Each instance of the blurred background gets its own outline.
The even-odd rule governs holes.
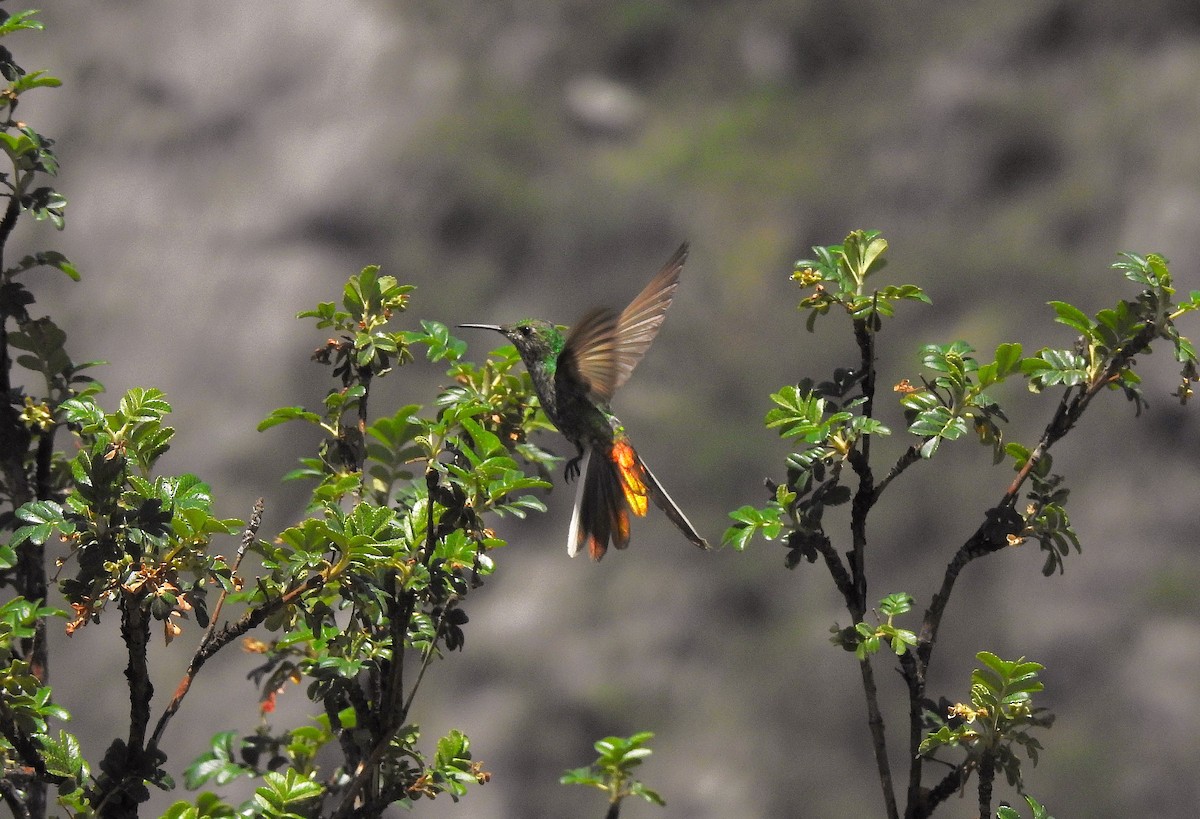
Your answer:
[[[859,228],[881,229],[891,245],[888,282],[920,284],[936,306],[906,305],[880,335],[881,417],[897,434],[874,449],[883,471],[909,442],[887,384],[919,375],[918,345],[966,339],[985,354],[1004,341],[1067,347],[1073,339],[1044,302],[1062,298],[1093,312],[1135,292],[1109,265],[1121,249],[1167,255],[1182,291],[1200,288],[1200,94],[1200,7],[1190,0],[856,3],[761,0],[337,3],[302,0],[225,4],[58,0],[42,13],[48,31],[6,41],[22,65],[61,76],[65,87],[23,98],[22,117],[58,142],[68,229],[22,226],[11,252],[58,248],[84,272],[83,283],[53,280],[37,305],[67,329],[75,361],[103,358],[110,405],[133,384],[166,389],[179,433],[162,470],[195,472],[215,486],[221,515],[246,517],[256,496],[266,496],[266,536],[301,516],[305,489],[278,480],[317,440],[299,425],[253,430],[274,406],[320,404],[329,372],[307,359],[325,337],[294,313],[339,296],[344,279],[370,262],[419,288],[405,321],[500,322],[537,315],[568,324],[594,304],[624,305],[683,239],[693,244],[680,293],[654,348],[614,403],[646,459],[698,528],[717,542],[734,507],[764,501],[763,477],[781,477],[787,448],[760,424],[775,389],[856,362],[852,336],[836,316],[805,333],[791,263]],[[459,727],[494,780],[454,806],[446,798],[419,806],[421,816],[487,818],[600,816],[601,795],[556,784],[561,772],[592,760],[591,742],[610,733],[656,732],[642,778],[666,797],[666,809],[626,802],[627,817],[839,817],[883,815],[855,661],[827,642],[829,626],[848,620],[823,566],[786,570],[778,543],[700,554],[657,513],[635,523],[633,546],[596,565],[564,555],[571,494],[558,489],[539,519],[503,521],[498,573],[468,601],[467,651],[432,667],[414,717],[429,740]],[[1106,396],[1053,454],[1073,491],[1068,508],[1085,547],[1061,577],[1042,578],[1040,553],[1030,546],[973,563],[959,580],[931,672],[929,693],[964,700],[977,649],[1046,663],[1044,703],[1060,716],[1025,784],[1060,817],[1191,816],[1199,799],[1200,719],[1194,707],[1200,670],[1200,562],[1196,558],[1198,420],[1169,397],[1176,378],[1168,354],[1143,361],[1149,409],[1139,420],[1119,395]],[[948,559],[1001,495],[1012,474],[966,441],[913,468],[891,488],[871,522],[871,598],[908,590],[923,611]],[[93,760],[126,717],[115,619],[81,632],[51,673]],[[245,677],[256,658],[230,652],[207,665],[166,738],[176,778],[218,730],[254,724],[257,695]],[[995,394],[1010,413],[1009,439],[1033,443],[1056,403],[1013,385]],[[906,771],[901,683],[885,659],[876,664],[896,770]],[[392,376],[384,402],[430,402],[444,369],[419,362]],[[154,651],[159,709],[176,685],[192,650],[185,639]],[[286,694],[277,721],[303,720],[299,690]],[[462,330],[478,360],[497,340]],[[971,795],[937,815],[973,816]]]

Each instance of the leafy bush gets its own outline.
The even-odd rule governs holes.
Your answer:
[[[1063,301],[1050,302],[1057,321],[1080,333],[1071,348],[1044,348],[1027,357],[1020,342],[1000,343],[989,360],[964,341],[922,347],[922,363],[929,373],[893,381],[911,435],[918,439],[881,473],[872,458],[871,439],[892,434],[877,418],[876,337],[900,301],[930,301],[915,285],[869,287],[867,281],[884,267],[887,243],[877,232],[855,231],[842,245],[814,248],[815,258],[797,262],[793,280],[808,293],[800,303],[810,330],[820,315],[845,313],[859,350],[859,361],[819,383],[807,378],[776,393],[764,423],[797,447],[786,459],[786,478],[767,482],[767,504],[736,509],[723,542],[741,550],[756,536],[783,543],[787,569],[822,560],[845,604],[853,625],[833,628],[833,642],[854,653],[860,668],[877,768],[888,816],[900,816],[871,658],[886,644],[893,651],[908,694],[906,817],[926,817],[977,773],[980,815],[991,815],[993,775],[998,764],[1015,786],[1022,787],[1020,761],[1011,748],[1022,745],[1035,764],[1041,745],[1026,730],[1050,725],[1051,718],[1028,707],[1040,665],[1022,660],[1007,662],[986,651],[976,655],[985,667],[972,676],[971,705],[932,701],[925,684],[945,612],[961,570],[973,561],[1029,542],[1045,552],[1044,575],[1063,572],[1067,555],[1082,548],[1065,509],[1068,496],[1063,477],[1052,472],[1051,447],[1075,428],[1095,396],[1118,391],[1140,412],[1144,405],[1135,363],[1159,339],[1170,345],[1182,371],[1175,396],[1186,404],[1197,380],[1196,348],[1175,328],[1176,319],[1200,307],[1200,290],[1177,303],[1170,272],[1161,256],[1123,254],[1113,266],[1138,287],[1138,294],[1092,316]],[[990,450],[994,464],[1008,459],[1016,473],[993,507],[983,510],[977,530],[955,550],[916,630],[901,628],[895,620],[911,610],[915,599],[906,592],[890,594],[878,603],[886,622],[867,623],[868,517],[885,490],[909,469],[936,456],[943,444],[968,438],[970,434]],[[1030,392],[1048,394],[1056,403],[1040,437],[1032,446],[1002,440],[1006,411],[985,391],[1009,379],[1024,379]],[[850,504],[849,549],[840,554],[824,524],[827,508]],[[948,764],[949,770],[932,788],[922,777],[929,757]],[[960,761],[941,760],[935,753],[958,747],[967,752]]]

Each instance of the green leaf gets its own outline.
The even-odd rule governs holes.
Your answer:
[[[219,785],[224,785],[238,777],[254,775],[254,770],[236,761],[236,743],[241,744],[236,738],[237,732],[231,730],[218,733],[213,738],[209,751],[199,757],[184,770],[185,783],[188,788],[194,790],[211,781]]]
[[[68,777],[75,787],[80,787],[89,777],[89,767],[81,752],[78,740],[73,735],[61,730],[57,740],[45,734],[38,737],[47,771],[60,776]]]
[[[57,268],[74,281],[79,281],[81,277],[78,271],[70,261],[62,254],[56,251],[45,251],[25,256],[14,266],[5,271],[6,275],[12,276],[31,269],[44,266]]]
[[[647,787],[641,782],[635,781],[630,784],[629,789],[631,795],[638,796],[653,804],[661,806],[665,806],[666,802],[657,792]]]
[[[58,230],[62,230],[65,223],[63,212],[67,204],[65,196],[49,188],[39,188],[22,198],[22,204],[33,216],[36,221],[49,221]],[[42,155],[42,162],[47,163],[50,158],[48,155]]]
[[[919,413],[909,427],[910,432],[921,437],[930,438],[922,446],[920,452],[922,457],[929,458],[935,453],[940,440],[956,440],[966,433],[969,428],[965,419],[953,413],[949,407],[938,405]]]
[[[567,771],[559,779],[560,784],[575,784],[584,785],[592,787],[603,787],[603,779],[590,767],[586,766]]]
[[[1028,794],[1023,794],[1023,797],[1032,811],[1032,819],[1053,819],[1043,804]]]
[[[264,785],[255,790],[253,800],[262,810],[266,816],[278,819],[290,819],[303,809],[305,805],[319,798],[324,789],[321,784],[289,768],[282,774],[270,771],[263,775]]]
[[[27,73],[9,85],[8,90],[11,95],[18,96],[28,90],[38,87],[60,87],[63,81],[40,70]]]
[[[758,534],[766,540],[774,540],[779,537],[783,525],[781,519],[782,510],[775,505],[760,509],[747,504],[730,513],[730,518],[737,522],[723,534],[723,544],[728,545],[738,551],[743,551],[753,535]]]
[[[882,258],[888,247],[887,241],[881,237],[879,231],[860,231],[853,231],[845,241],[842,253],[846,266],[860,285],[871,274],[883,266],[884,262]]]
[[[459,361],[467,350],[467,343],[452,336],[446,325],[434,321],[422,320],[423,333],[410,332],[403,334],[407,344],[422,343],[427,346],[427,356],[429,361],[447,360],[452,361]]]
[[[1031,390],[1037,391],[1044,387],[1057,385],[1074,386],[1085,382],[1088,377],[1086,360],[1073,350],[1047,348],[1040,351],[1037,357],[1024,359],[1021,364],[1021,371],[1029,377]]]
[[[964,341],[960,340],[948,344],[940,345],[924,345],[921,350],[923,365],[930,369],[951,375],[960,376],[969,371],[973,371],[978,366],[973,357],[974,349]]]
[[[599,758],[591,766],[569,770],[560,777],[560,783],[585,785],[600,789],[608,795],[610,805],[617,805],[627,796],[638,796],[660,806],[665,803],[661,796],[638,780],[633,778],[631,773],[652,751],[644,745],[654,736],[652,732],[639,732],[627,738],[613,736],[607,737],[594,743]]]
[[[282,407],[274,410],[255,428],[260,432],[291,420],[302,420],[317,425],[321,425],[321,417],[315,413],[306,410],[302,407],[296,406],[294,407]]]
[[[1095,324],[1085,313],[1068,303],[1060,301],[1052,301],[1048,304],[1054,309],[1057,316],[1055,320],[1077,330],[1083,335],[1090,338],[1093,336]]]
[[[896,629],[892,635],[891,644],[893,650],[896,655],[903,655],[908,648],[917,646],[918,638],[916,634],[910,630]]]
[[[976,654],[976,658],[999,676],[1003,677],[1010,666],[1010,664],[1002,660],[995,654],[987,651],[981,651]]]
[[[894,300],[913,300],[922,302],[928,304],[932,304],[931,300],[924,292],[921,288],[911,285],[893,286],[887,286],[880,289],[876,292],[877,297],[881,299]]]
[[[121,420],[129,422],[159,421],[171,411],[170,405],[166,400],[163,392],[155,388],[132,387],[121,399],[118,410],[118,416]]]
[[[334,302],[320,302],[314,310],[299,311],[296,318],[316,318],[318,330],[333,327],[339,329],[347,329],[347,323],[350,318],[350,314],[337,310]]]
[[[795,385],[790,385],[769,397],[778,406],[768,412],[765,419],[766,428],[782,427],[779,433],[781,437],[801,437],[811,443],[821,440],[828,426],[822,422],[826,400]]]
[[[0,37],[22,30],[44,30],[44,25],[41,21],[33,19],[34,15],[38,14],[39,10],[21,10],[13,13],[5,18],[0,25]]]
[[[472,418],[464,416],[459,423],[467,433],[474,445],[474,451],[485,458],[501,454],[506,451],[498,436],[484,428]]]
[[[911,610],[914,602],[913,597],[909,594],[905,592],[901,592],[888,595],[881,600],[879,606],[882,613],[886,616],[891,617],[906,613]]]
[[[995,354],[995,361],[997,369],[997,377],[1001,379],[1005,377],[1019,372],[1022,359],[1022,345],[1018,343],[1003,343],[997,346]]]
[[[16,511],[16,517],[28,524],[17,529],[9,545],[15,547],[28,540],[38,545],[44,545],[56,531],[64,535],[69,535],[76,531],[76,524],[66,518],[63,507],[52,500],[30,502],[23,505]]]

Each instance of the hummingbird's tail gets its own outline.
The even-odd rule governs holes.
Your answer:
[[[619,550],[628,546],[630,535],[630,510],[639,517],[646,514],[651,499],[694,545],[707,550],[710,545],[698,533],[625,438],[618,438],[607,452],[599,448],[585,451],[582,467],[583,476],[578,485],[568,539],[568,552],[573,557],[586,541],[592,560],[601,560],[610,542]]]

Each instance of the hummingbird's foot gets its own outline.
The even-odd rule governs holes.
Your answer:
[[[569,460],[565,467],[564,472],[565,482],[569,484],[575,480],[579,475],[581,470],[579,464],[582,459],[583,455],[579,455]]]

